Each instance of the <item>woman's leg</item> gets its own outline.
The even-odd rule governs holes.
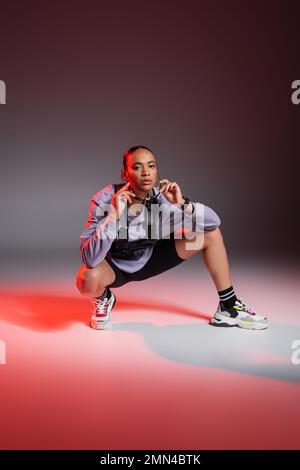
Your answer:
[[[187,259],[199,252],[202,251],[205,264],[211,276],[218,291],[221,291],[231,286],[232,284],[226,250],[223,238],[219,226],[216,229],[197,234],[192,243],[196,245],[195,240],[198,241],[197,247],[193,248],[185,238],[175,240],[176,251],[179,257],[183,259]]]
[[[85,265],[82,265],[77,275],[76,281],[77,287],[80,293],[85,296],[90,297],[101,296],[104,291],[106,286],[114,282],[116,276],[113,270],[105,259],[95,268],[89,268]]]

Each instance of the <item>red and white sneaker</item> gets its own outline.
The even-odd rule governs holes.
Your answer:
[[[107,286],[106,296],[103,298],[99,297],[95,297],[91,299],[94,306],[94,310],[92,314],[90,322],[90,326],[94,329],[103,330],[108,329],[112,326],[112,322],[110,313],[114,306],[116,302],[116,297]]]
[[[263,329],[268,328],[269,322],[266,316],[259,315],[254,312],[250,306],[245,303],[242,299],[237,299],[233,307],[227,308],[220,301],[217,310],[210,322],[212,324],[216,326],[221,326],[225,327],[232,326],[236,326],[247,329]]]

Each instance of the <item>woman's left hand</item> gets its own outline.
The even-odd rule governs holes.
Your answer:
[[[167,179],[163,179],[159,181],[164,185],[162,192],[161,190],[162,193],[171,204],[176,204],[181,205],[185,202],[184,201],[181,190],[179,186],[176,182],[171,182]]]

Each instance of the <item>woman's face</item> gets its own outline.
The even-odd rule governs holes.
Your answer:
[[[155,157],[152,153],[145,149],[138,149],[127,157],[127,168],[126,175],[132,189],[138,192],[146,193],[152,189],[155,184],[157,180],[157,175],[158,175]]]

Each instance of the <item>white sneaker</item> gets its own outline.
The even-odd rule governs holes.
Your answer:
[[[249,305],[246,304],[242,299],[238,299],[233,307],[227,308],[220,301],[217,310],[210,322],[212,324],[216,326],[236,326],[247,329],[264,329],[268,327],[269,323],[267,317],[256,314]]]
[[[103,330],[108,329],[112,326],[112,322],[110,313],[116,303],[116,299],[115,295],[111,291],[107,286],[107,289],[106,297],[103,298],[97,297],[92,298],[91,300],[94,306],[94,310],[92,314],[90,322],[90,326],[94,329]]]

